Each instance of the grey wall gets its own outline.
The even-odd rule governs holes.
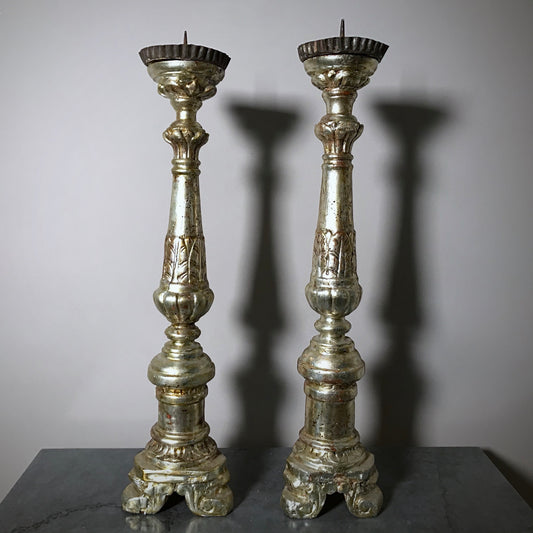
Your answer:
[[[198,118],[211,137],[202,154],[202,198],[210,280],[216,302],[200,323],[202,344],[218,366],[207,400],[207,419],[219,445],[293,444],[303,420],[304,396],[295,361],[313,333],[314,316],[302,293],[308,278],[319,191],[321,146],[312,129],[324,111],[319,92],[311,85],[295,52],[299,43],[336,34],[340,17],[346,18],[347,32],[382,40],[391,46],[369,87],[362,90],[354,111],[367,128],[355,146],[355,217],[358,234],[359,276],[365,292],[359,309],[351,316],[353,337],[368,366],[357,403],[357,424],[364,442],[487,447],[527,483],[533,479],[531,401],[533,290],[531,275],[533,258],[531,205],[533,189],[531,67],[533,4],[529,1],[333,1],[327,2],[252,0],[245,2],[36,1],[0,2],[1,73],[0,246],[1,365],[0,386],[0,496],[4,495],[41,447],[143,447],[156,416],[156,402],[145,369],[162,344],[165,323],[150,299],[159,279],[170,189],[170,150],[160,135],[173,118],[170,104],[159,96],[136,52],[143,46],[178,40],[187,28],[190,41],[223,50],[233,57],[217,96],[202,107]],[[261,202],[271,202],[271,217],[261,216]]]

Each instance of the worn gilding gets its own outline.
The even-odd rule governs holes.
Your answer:
[[[367,84],[379,61],[370,55],[358,55],[359,49],[350,53],[322,54],[322,48],[308,44],[306,50],[318,50],[315,57],[303,56],[304,66],[314,85],[321,90],[326,107],[326,114],[315,127],[315,133],[324,146],[319,212],[313,250],[312,272],[305,293],[310,306],[321,316],[314,325],[318,332],[298,360],[298,370],[305,380],[304,390],[306,395],[305,424],[287,461],[284,473],[285,486],[281,498],[282,508],[289,517],[303,519],[317,517],[324,503],[326,495],[335,492],[343,493],[349,509],[357,517],[371,517],[378,513],[382,504],[382,493],[376,484],[378,476],[373,457],[362,445],[355,427],[355,397],[357,393],[357,382],[364,374],[364,363],[350,338],[346,334],[351,327],[345,316],[355,310],[362,297],[356,269],[356,254],[352,199],[352,146],[364,128],[351,113],[359,89]]]
[[[155,305],[171,324],[165,331],[168,339],[162,350],[149,365],[148,378],[155,385],[159,409],[158,419],[151,431],[151,439],[144,450],[135,457],[134,466],[129,475],[131,482],[122,493],[123,510],[133,513],[156,513],[173,491],[184,496],[191,511],[202,516],[223,516],[232,509],[233,497],[228,485],[229,477],[225,459],[209,434],[209,427],[204,418],[204,404],[207,393],[207,383],[215,374],[214,364],[196,340],[201,333],[194,323],[208,311],[213,301],[213,294],[207,280],[205,245],[202,227],[199,187],[199,149],[208,141],[208,135],[196,120],[196,113],[203,101],[216,93],[216,84],[224,78],[224,70],[218,65],[204,61],[170,59],[148,62],[148,72],[158,85],[158,92],[169,99],[176,112],[176,119],[162,135],[173,148],[172,173],[173,178],[168,232],[165,239],[163,268],[159,287],[154,293]]]

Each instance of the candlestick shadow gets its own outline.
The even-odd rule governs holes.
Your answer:
[[[387,277],[379,315],[385,331],[385,347],[380,363],[371,373],[371,378],[377,398],[378,411],[375,433],[371,441],[374,446],[415,446],[420,444],[418,420],[421,406],[428,395],[427,380],[420,368],[418,361],[421,354],[416,353],[416,341],[427,321],[427,303],[422,292],[421,274],[423,279],[427,277],[426,265],[422,263],[424,255],[419,234],[425,223],[421,216],[420,189],[430,177],[423,159],[425,143],[450,114],[446,109],[413,98],[405,100],[382,100],[375,103],[374,109],[387,127],[398,146],[396,158],[391,168],[391,181],[394,189],[393,198],[395,206],[391,219],[388,251],[386,255]],[[393,474],[398,481],[402,479],[408,466],[405,461],[398,461]]]
[[[284,329],[286,323],[279,294],[278,267],[276,252],[276,193],[280,175],[280,165],[277,160],[276,149],[280,143],[285,141],[297,121],[297,115],[293,109],[285,109],[269,104],[254,104],[246,105],[238,101],[229,105],[229,110],[253,149],[252,166],[249,178],[254,190],[255,220],[251,226],[253,246],[247,284],[247,291],[243,301],[241,319],[249,340],[249,349],[245,356],[243,365],[233,378],[238,396],[241,413],[237,431],[231,443],[234,447],[257,448],[280,445],[278,416],[283,403],[285,384],[276,369],[275,352],[275,340]],[[232,473],[233,477],[242,475],[247,477],[247,484],[239,481],[238,485],[249,487],[260,473],[260,461],[254,460],[254,468],[257,472],[249,471]]]

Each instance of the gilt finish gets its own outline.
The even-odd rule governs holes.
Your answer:
[[[196,340],[201,332],[194,323],[209,310],[214,296],[207,281],[205,247],[201,217],[199,187],[199,149],[208,141],[208,135],[196,120],[196,113],[203,101],[216,93],[216,84],[224,78],[224,69],[208,59],[201,60],[179,59],[162,60],[145,60],[150,75],[158,85],[158,92],[169,99],[177,114],[176,119],[162,135],[173,148],[172,171],[173,180],[168,231],[165,239],[163,269],[159,288],[154,293],[155,305],[171,324],[165,331],[168,341],[149,365],[148,378],[155,385],[159,409],[158,419],[151,431],[151,439],[144,450],[135,457],[134,466],[129,475],[131,481],[122,494],[122,507],[127,512],[151,514],[160,510],[169,495],[175,492],[185,497],[188,506],[193,513],[203,516],[224,516],[232,509],[233,495],[227,484],[229,480],[226,460],[209,434],[209,427],[204,418],[204,404],[207,393],[207,383],[215,374],[214,364]]]
[[[305,291],[309,305],[321,316],[314,326],[318,332],[298,361],[298,370],[305,380],[304,389],[306,396],[305,423],[287,461],[284,473],[285,486],[281,498],[282,508],[289,517],[301,519],[315,518],[319,513],[328,494],[343,493],[350,512],[359,517],[372,517],[378,513],[382,504],[382,493],[376,484],[378,476],[373,457],[362,445],[355,427],[355,397],[357,393],[357,381],[364,375],[364,363],[350,338],[346,336],[351,326],[344,317],[356,309],[362,297],[356,270],[356,256],[352,198],[352,145],[364,128],[351,113],[359,89],[367,84],[381,57],[372,57],[370,52],[364,55],[354,46],[365,47],[370,51],[376,51],[376,42],[341,37],[305,44],[300,47],[300,56],[313,84],[322,91],[327,113],[315,127],[315,133],[324,146],[319,212],[314,244],[311,277]]]

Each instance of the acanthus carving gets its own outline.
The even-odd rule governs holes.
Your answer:
[[[345,88],[356,89],[360,89],[369,83],[370,77],[374,70],[373,65],[368,65],[362,64],[356,69],[347,69],[339,68],[324,70],[318,70],[311,73],[311,81],[313,85],[322,90],[327,89]]]
[[[201,126],[197,122],[193,127],[190,125],[185,125],[180,121],[174,121],[163,134],[164,139],[173,147],[174,153],[174,157],[182,159],[193,159],[197,161],[200,149],[208,140],[209,136]]]
[[[194,444],[185,446],[174,446],[160,442],[152,438],[146,445],[147,452],[157,459],[167,461],[185,463],[193,463],[213,458],[219,453],[216,443],[210,436],[203,440]]]
[[[322,464],[326,464],[331,466],[335,466],[353,464],[359,464],[366,456],[366,452],[362,445],[358,442],[354,445],[338,450],[334,449],[316,448],[298,439],[293,448],[292,457],[296,458],[300,457],[318,461]]]
[[[358,122],[354,117],[348,118],[335,118],[331,115],[327,115],[315,126],[315,133],[324,146],[324,152],[327,154],[348,154],[351,150],[352,146],[355,141],[362,133],[363,129],[363,125]]]
[[[165,241],[164,259],[163,263],[162,280],[171,283],[194,284],[207,283],[205,248],[204,236],[179,236],[167,234]]]
[[[159,94],[172,100],[180,98],[189,98],[202,100],[210,98],[216,94],[216,86],[222,79],[224,75],[224,71],[206,63],[205,65],[199,64],[194,73],[186,70],[176,71],[172,72],[161,78],[158,84],[158,90]]]
[[[320,278],[353,278],[356,270],[355,231],[351,230],[334,232],[328,229],[326,230],[316,230],[313,254],[313,275]]]

